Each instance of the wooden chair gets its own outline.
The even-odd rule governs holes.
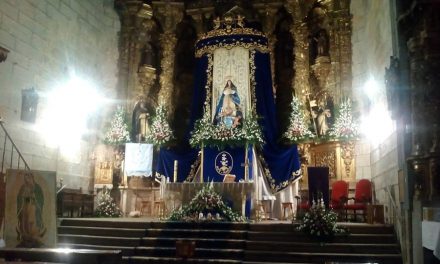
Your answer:
[[[342,180],[338,180],[340,181],[337,181],[332,184],[332,188],[330,200],[330,208],[338,213],[339,217],[339,219],[342,219],[343,214],[344,210],[344,206],[346,203],[348,199],[348,183]]]
[[[357,218],[357,212],[360,211],[362,212],[363,220],[366,221],[366,218],[367,204],[371,203],[372,197],[372,186],[371,181],[370,181],[366,179],[362,179],[356,183],[355,193],[355,197],[354,198],[350,198],[347,200],[352,200],[355,202],[351,204],[345,204],[344,207],[346,213],[348,216],[348,211],[353,211],[354,219],[356,222]]]

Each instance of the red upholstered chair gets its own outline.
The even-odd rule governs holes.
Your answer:
[[[349,198],[349,200],[354,200],[354,204],[346,204],[344,207],[346,211],[347,214],[349,210],[353,212],[355,221],[357,216],[357,211],[362,211],[362,215],[365,222],[366,217],[367,203],[371,203],[372,197],[372,186],[371,181],[370,181],[366,179],[359,180],[356,185],[355,196],[354,198]]]
[[[332,188],[330,202],[330,208],[338,212],[339,215],[341,219],[341,217],[344,210],[344,206],[346,203],[348,199],[348,183],[342,180],[338,181],[337,181],[332,184]]]

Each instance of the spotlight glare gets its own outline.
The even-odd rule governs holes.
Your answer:
[[[47,108],[43,120],[43,130],[50,144],[59,146],[68,153],[73,153],[79,148],[81,136],[85,133],[87,129],[86,125],[88,117],[96,111],[102,101],[97,92],[88,81],[75,77],[64,85],[53,90],[47,97]]]
[[[383,104],[376,104],[370,111],[368,115],[363,117],[361,123],[361,130],[365,137],[371,142],[373,146],[376,146],[384,141],[394,130],[394,124],[385,105]]]

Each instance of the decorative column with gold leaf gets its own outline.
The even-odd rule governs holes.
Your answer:
[[[156,29],[156,25],[152,18],[153,14],[151,6],[144,4],[137,14],[139,20],[139,24],[138,29],[139,30],[138,47],[139,52],[137,52],[136,63],[139,67],[137,73],[137,77],[138,81],[136,84],[134,92],[136,100],[147,100],[152,98],[147,98],[150,96],[150,92],[156,80],[156,69],[153,64],[152,58],[148,58],[145,62],[142,58],[144,54],[149,55],[145,57],[151,57],[155,54],[149,54],[154,52],[151,47],[149,43],[151,40],[152,31]],[[142,46],[144,46],[144,49],[141,53]]]
[[[171,103],[173,88],[174,62],[175,60],[175,49],[177,42],[175,31],[177,25],[182,19],[184,11],[184,3],[178,2],[165,2],[153,1],[153,7],[155,11],[155,16],[159,21],[163,28],[163,32],[160,37],[160,42],[162,50],[161,73],[159,81],[160,83],[160,88],[158,100],[160,105],[164,105],[168,110],[168,114],[172,115],[174,111],[174,107]]]
[[[295,91],[296,96],[305,102],[308,93],[310,93],[309,82],[309,54],[308,31],[306,23],[303,21],[306,16],[306,11],[307,9],[305,1],[292,0],[288,0],[285,5],[286,9],[292,16],[294,22],[291,31],[292,36],[294,40],[294,56],[295,60],[294,65],[294,69],[295,75],[294,80],[292,83],[292,91]]]
[[[352,18],[350,12],[350,0],[339,0],[341,1],[327,2],[325,6],[327,10],[329,36],[329,52],[331,63],[331,65],[328,71],[327,84],[327,88],[334,95],[335,100],[339,102],[342,98],[349,97],[351,98],[352,76],[351,68],[352,52],[351,36],[352,32]]]

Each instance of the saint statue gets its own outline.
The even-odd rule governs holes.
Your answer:
[[[35,182],[34,175],[30,172],[24,172],[24,182],[20,188],[17,198],[17,224],[16,231],[18,236],[17,239],[20,243],[16,247],[40,247],[44,246],[42,239],[46,231],[43,221],[42,214],[43,216],[44,195],[42,189],[39,184]]]
[[[330,107],[325,104],[324,102],[320,102],[318,106],[314,109],[312,111],[312,117],[314,120],[316,125],[317,135],[321,137],[326,135],[330,127],[330,120],[331,116],[332,116]]]
[[[231,80],[227,80],[227,82],[219,99],[216,108],[214,120],[214,124],[218,124],[226,126],[228,128],[234,128],[241,124],[240,123],[242,118],[242,114],[240,106],[240,98],[237,91],[237,87],[235,86]]]
[[[314,39],[316,42],[316,51],[317,57],[324,56],[328,56],[328,42],[327,35],[325,31],[326,30],[320,30],[318,34]]]
[[[137,142],[141,142],[145,140],[145,138],[149,132],[149,125],[148,123],[149,115],[145,100],[140,100],[135,106],[132,117],[133,131],[133,139],[137,141]]]

